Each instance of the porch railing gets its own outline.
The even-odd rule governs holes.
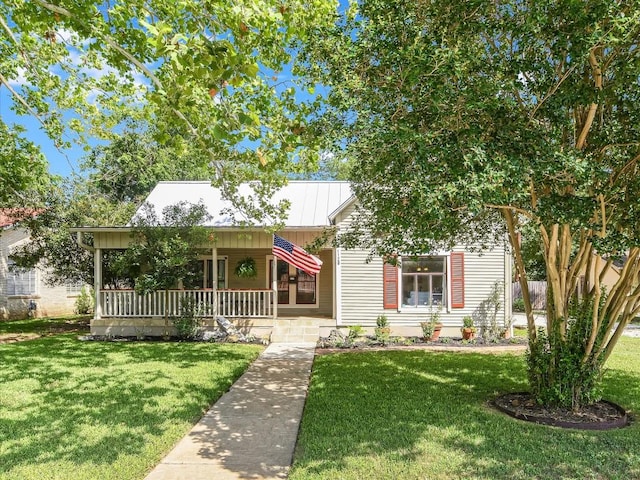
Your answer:
[[[100,290],[101,317],[165,317],[165,310],[171,318],[180,315],[182,302],[187,299],[192,301],[198,307],[198,314],[203,317],[213,317],[215,309],[213,305],[217,304],[217,314],[230,317],[273,317],[273,290],[216,290],[214,303],[214,290],[163,290],[144,295],[137,294],[134,290]]]

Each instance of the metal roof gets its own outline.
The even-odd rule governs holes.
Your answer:
[[[274,203],[284,199],[289,200],[290,206],[284,227],[318,227],[329,226],[331,222],[330,216],[342,207],[352,196],[352,191],[348,182],[336,181],[291,181],[273,196]],[[231,202],[223,198],[220,190],[212,186],[209,182],[195,181],[167,181],[158,183],[147,198],[146,202],[152,205],[159,215],[165,207],[184,201],[195,204],[201,201],[205,204],[212,218],[205,226],[230,227],[235,225],[229,215],[224,213],[225,210],[235,210]],[[239,189],[240,194],[246,196],[251,194],[252,190],[249,184],[242,184]]]

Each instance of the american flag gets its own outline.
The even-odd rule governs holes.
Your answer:
[[[316,275],[320,270],[323,262],[318,258],[308,253],[300,247],[292,243],[277,235],[274,236],[272,252],[274,256],[302,270],[310,275]]]

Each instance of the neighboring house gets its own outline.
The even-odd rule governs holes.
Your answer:
[[[11,268],[13,261],[9,258],[16,248],[29,241],[29,232],[18,225],[19,220],[28,215],[34,215],[38,213],[21,209],[0,209],[0,320],[24,318],[28,316],[46,316],[72,314],[74,310],[75,301],[80,292],[82,286],[74,284],[53,287],[45,284],[46,270],[39,268],[15,270]]]
[[[511,258],[502,245],[481,253],[465,250],[461,245],[447,252],[427,252],[420,258],[401,258],[401,267],[385,265],[380,257],[368,262],[368,251],[326,247],[317,254],[323,263],[320,273],[313,277],[280,260],[274,263],[272,252],[273,237],[259,226],[239,228],[224,212],[233,207],[207,182],[160,182],[146,199],[159,212],[167,206],[183,200],[193,204],[203,201],[212,217],[208,225],[212,232],[210,244],[201,246],[208,251],[201,258],[202,283],[197,290],[170,290],[168,308],[170,316],[178,314],[181,297],[190,296],[202,304],[207,326],[215,326],[214,317],[220,315],[257,334],[272,334],[285,323],[292,329],[310,329],[325,336],[333,328],[360,324],[370,330],[375,327],[377,316],[387,315],[394,335],[420,335],[420,322],[428,319],[431,311],[440,311],[444,335],[459,335],[463,317],[469,315],[478,317],[496,282],[500,289],[499,324],[511,315]],[[131,290],[105,289],[101,280],[102,252],[107,249],[125,249],[130,241],[131,227],[76,228],[80,235],[93,233],[97,308],[90,330],[95,334],[128,335],[160,335],[163,331],[165,309],[163,292],[142,296]],[[344,230],[353,218],[357,203],[347,182],[292,181],[276,197],[290,199],[291,205],[284,227],[277,235],[303,248],[329,228]],[[238,261],[249,256],[255,260],[258,273],[257,278],[239,278],[233,273]]]

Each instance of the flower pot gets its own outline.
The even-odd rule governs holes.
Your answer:
[[[471,340],[474,338],[475,334],[475,329],[473,328],[462,328],[462,336],[463,340]]]
[[[438,324],[435,324],[433,333],[429,339],[429,340],[433,342],[438,341],[443,325],[440,323],[436,323]]]

